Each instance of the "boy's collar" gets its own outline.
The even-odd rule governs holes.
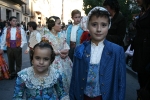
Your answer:
[[[74,24],[73,22],[73,26],[79,26],[80,24],[81,23],[77,24]]]

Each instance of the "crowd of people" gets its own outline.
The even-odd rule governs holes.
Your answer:
[[[26,27],[25,22],[17,23],[17,18],[13,16],[8,20],[10,21],[4,23],[0,23],[1,46],[0,53],[0,79],[12,79],[16,78],[16,82],[14,90],[13,100],[22,100],[25,92],[27,100],[97,100],[125,100],[126,84],[126,70],[125,45],[124,40],[126,32],[126,19],[120,11],[120,7],[117,0],[104,0],[103,7],[98,6],[93,8],[86,16],[81,17],[81,12],[76,9],[71,12],[71,17],[74,22],[68,22],[68,25],[65,25],[58,16],[51,16],[47,18],[46,25],[40,26],[36,22],[32,21],[28,22]],[[141,7],[141,11],[131,26],[136,30],[136,33],[130,42],[128,50],[134,51],[132,55],[132,66],[133,71],[137,72],[140,89],[137,90],[137,100],[150,100],[150,46],[150,0],[137,0],[138,7]],[[22,62],[22,49],[25,44],[29,44],[24,52],[25,54],[29,54],[31,67],[26,68],[21,70]],[[3,52],[4,48],[7,49],[8,66],[3,57]],[[27,42],[27,35],[29,35],[29,39]]]

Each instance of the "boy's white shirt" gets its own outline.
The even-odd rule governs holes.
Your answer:
[[[79,24],[75,25],[73,25],[71,30],[71,34],[70,41],[75,42],[76,42],[76,37],[77,31],[79,27]]]
[[[39,43],[40,42],[42,37],[41,38],[41,34],[37,31],[36,35],[36,39],[38,42]],[[29,49],[28,45],[26,50],[29,51],[30,47]],[[31,32],[30,36],[33,35],[33,32]]]
[[[20,27],[21,33],[21,47],[20,45],[21,49],[23,47],[25,43],[27,43],[26,35],[24,30],[21,28]],[[10,40],[16,40],[16,27],[11,27],[10,33],[11,35]],[[6,40],[7,28],[4,30],[4,35],[3,36],[1,45],[1,49],[4,49],[4,47],[6,44]]]
[[[104,46],[104,45],[103,41],[102,41],[98,43],[98,46],[94,45],[96,44],[91,42],[91,51],[90,64],[98,64],[100,62],[103,50]]]

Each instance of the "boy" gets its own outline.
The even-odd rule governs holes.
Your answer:
[[[95,7],[89,12],[88,17],[87,24],[89,32],[91,37],[91,41],[84,42],[84,43],[76,47],[74,54],[74,58],[72,76],[69,94],[70,96],[70,100],[124,100],[125,98],[126,69],[124,51],[122,47],[118,45],[108,41],[105,39],[108,32],[108,30],[110,26],[110,19],[108,11],[105,8],[101,7]]]
[[[33,51],[32,51],[34,46],[41,41],[41,34],[36,30],[37,26],[36,22],[32,21],[31,21],[29,22],[28,22],[27,26],[28,24],[28,30],[31,32],[29,40],[28,46],[25,52],[27,54],[29,51],[30,59],[31,61],[31,55]],[[31,65],[32,65],[32,64],[31,63]]]
[[[69,46],[70,46],[69,55],[70,58],[73,62],[73,56],[75,47],[80,44],[80,38],[83,32],[83,31],[79,24],[81,19],[81,12],[78,10],[73,10],[71,14],[72,20],[74,21],[72,26],[72,24],[69,25],[66,32],[67,38],[66,40]]]
[[[3,49],[6,44],[7,48],[8,63],[9,65],[10,79],[12,79],[16,77],[18,72],[21,70],[22,62],[22,49],[25,43],[27,42],[26,39],[25,31],[21,28],[17,27],[17,18],[14,16],[13,16],[9,18],[9,20],[11,27],[6,28],[4,31],[4,35],[2,41],[1,49],[3,50]],[[16,64],[16,69],[15,66],[15,62]]]

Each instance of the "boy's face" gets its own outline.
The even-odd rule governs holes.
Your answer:
[[[15,27],[17,24],[17,19],[13,18],[10,22],[11,26]]]
[[[33,28],[28,25],[28,29],[30,32],[34,29]]]
[[[88,27],[91,38],[91,41],[96,44],[97,44],[101,41],[104,40],[108,32],[109,27],[108,18],[104,17],[100,17],[92,16],[90,20],[89,19]]]
[[[36,47],[34,51],[34,53],[32,63],[34,67],[34,70],[38,73],[43,74],[41,73],[46,73],[48,69],[49,65],[50,67],[51,60],[51,56],[50,58],[51,52],[52,51],[48,48],[42,48]]]
[[[74,21],[75,26],[76,25],[80,23],[81,19],[81,15],[79,14],[75,14],[72,18]]]

